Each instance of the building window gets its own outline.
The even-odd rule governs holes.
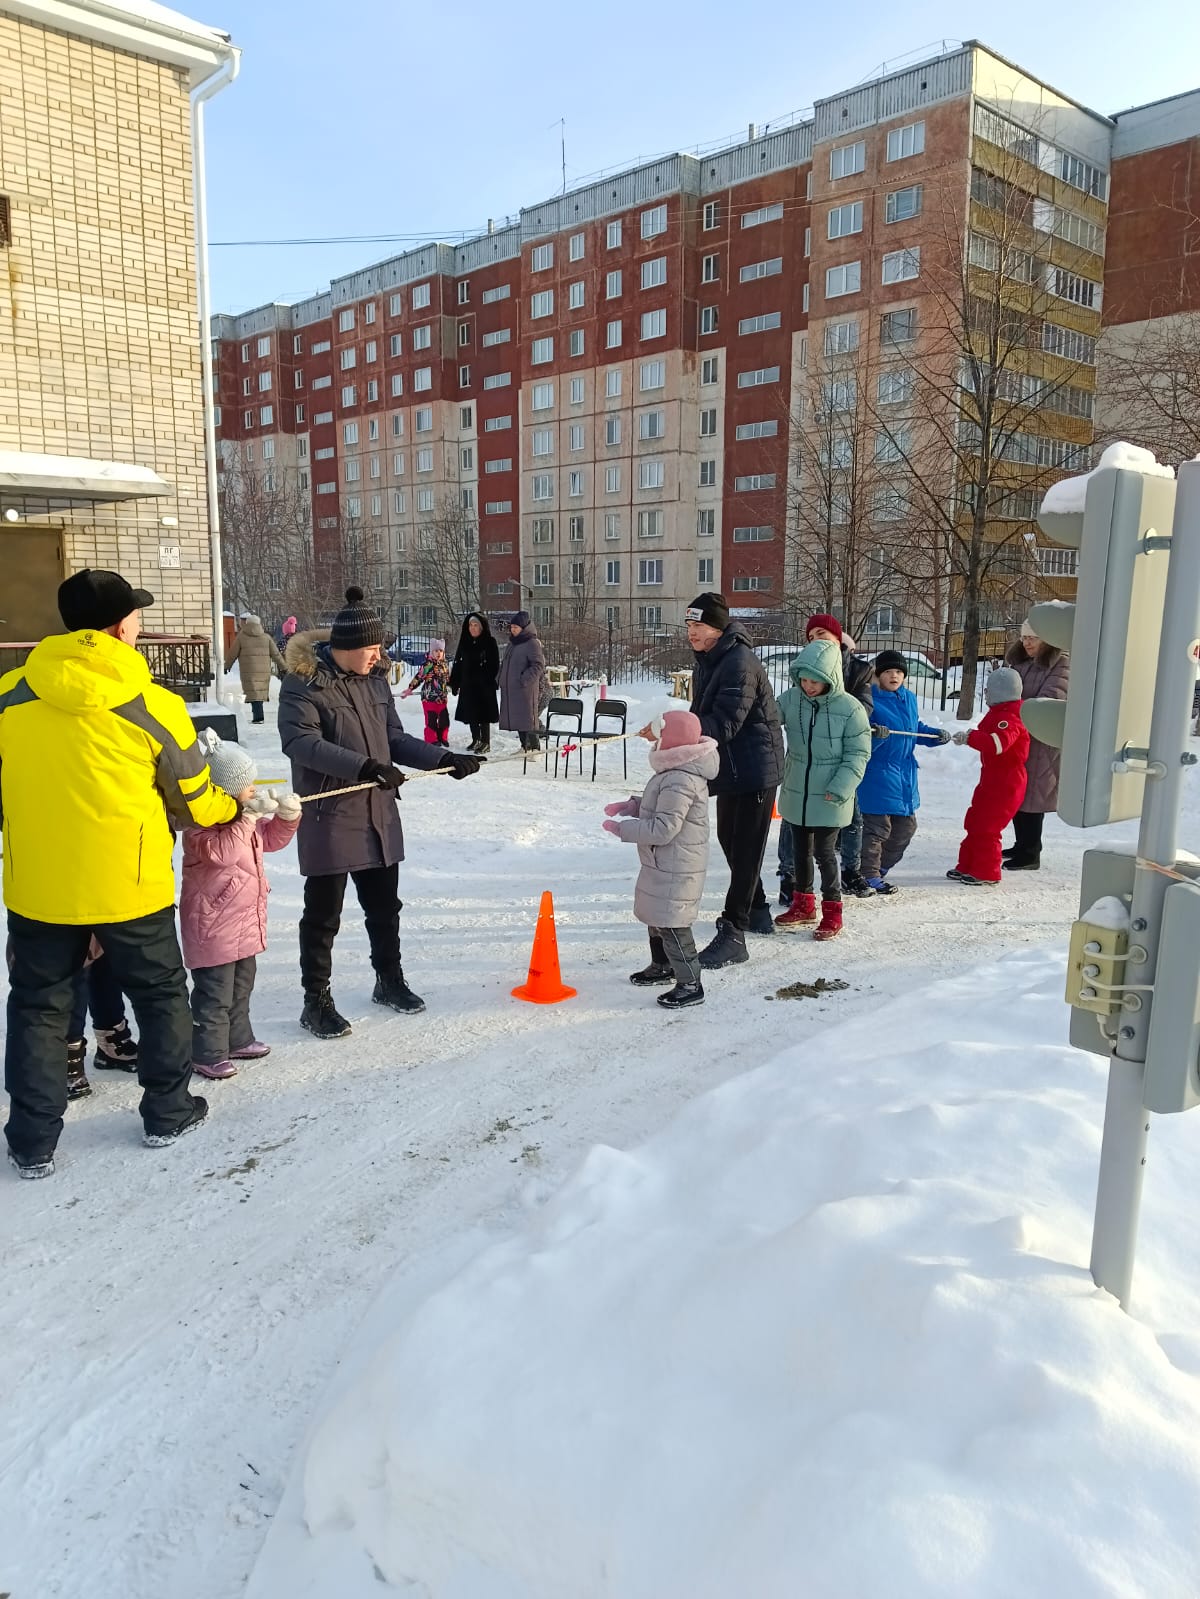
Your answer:
[[[581,232],[570,235],[569,244],[569,260],[573,262],[584,258],[585,250],[585,235]]]
[[[641,363],[639,384],[641,391],[647,391],[665,386],[665,361],[657,360]]]
[[[742,493],[755,492],[774,489],[776,485],[776,473],[761,473],[735,477],[734,484],[735,492]]]
[[[616,298],[622,293],[622,273],[619,269],[610,271],[606,275],[606,298]]]
[[[553,518],[535,518],[532,523],[532,541],[536,544],[543,544],[552,543],[554,538],[554,523]]]
[[[782,219],[784,212],[783,202],[775,202],[760,208],[743,213],[741,219],[741,227],[745,229]]]
[[[909,459],[911,455],[912,439],[911,429],[898,427],[893,429],[882,429],[875,434],[874,461],[885,464],[896,464]]]
[[[739,281],[746,282],[782,273],[782,257],[776,257],[743,266],[739,272]]]
[[[718,316],[718,307],[714,306],[700,307],[699,331],[701,335],[715,334],[718,330],[719,323]]]
[[[373,324],[376,319],[376,303],[372,301],[366,303],[364,307],[364,320],[366,324]]]
[[[777,329],[781,326],[781,314],[777,312],[771,312],[739,320],[738,328],[739,336]]]
[[[260,425],[265,426],[273,425],[273,406],[268,405],[260,408],[259,415],[259,419]]]
[[[702,283],[713,283],[719,281],[719,257],[715,254],[703,256],[701,279]]]
[[[364,351],[364,358],[367,363],[373,363],[377,358],[377,341],[373,339],[366,341]]]
[[[582,424],[571,424],[568,430],[568,443],[570,451],[577,451],[584,449],[584,428]]]
[[[702,358],[700,382],[702,386],[715,385],[719,380],[719,357],[714,355]]]
[[[710,231],[718,227],[720,220],[720,201],[711,201],[705,203],[703,209],[702,226],[704,231]]]
[[[718,429],[718,410],[714,407],[701,410],[699,414],[699,432],[701,437],[709,437],[716,436]]]
[[[460,426],[464,429],[470,430],[473,426],[473,407],[470,405],[460,407]]]
[[[715,537],[716,527],[716,508],[701,508],[697,514],[697,537]]]
[[[662,488],[665,478],[664,463],[660,460],[644,460],[639,463],[639,481],[638,485],[640,490],[658,490]]]
[[[863,172],[865,167],[865,141],[857,141],[850,144],[834,148],[830,153],[829,175],[831,180],[837,180]]]
[[[606,586],[614,586],[619,585],[621,564],[619,559],[611,559],[606,561],[605,572],[605,580]]]
[[[414,415],[414,421],[415,431],[419,433],[432,431],[433,425],[433,413],[430,407],[422,407],[417,409]]]
[[[431,337],[432,329],[431,324],[425,324],[414,329],[412,335],[412,347],[414,351],[427,349],[431,347]]]
[[[765,368],[744,372],[738,374],[738,388],[744,388],[763,385],[778,381],[780,374],[780,367],[776,365]]]
[[[568,309],[582,309],[585,304],[585,283],[581,280],[570,284],[568,290]]]
[[[270,370],[259,372],[258,379],[258,388],[261,393],[270,390],[272,387],[273,376]]]
[[[655,538],[662,537],[664,533],[665,521],[664,513],[660,510],[650,510],[637,512],[637,533],[639,538]]]
[[[434,490],[430,488],[418,488],[416,492],[416,511],[421,512],[432,512],[434,508]]]
[[[810,290],[810,284],[806,281],[802,287],[802,309],[805,314],[809,313]]]
[[[554,262],[554,246],[551,241],[540,245],[534,246],[531,253],[531,270],[537,272],[552,269]]]
[[[889,284],[918,278],[920,271],[920,246],[915,246],[907,249],[891,252],[884,255],[882,265],[882,283]]]
[[[912,342],[917,336],[917,311],[915,306],[885,313],[881,318],[880,327],[881,343],[884,347],[902,345]]]
[[[606,541],[614,541],[620,539],[620,518],[618,512],[605,513],[604,522],[604,534]]]
[[[605,470],[605,493],[620,493],[621,481],[621,470],[619,466],[608,466]]]
[[[583,475],[581,471],[571,471],[568,475],[568,497],[580,497],[583,493]]]
[[[914,374],[910,369],[900,368],[880,374],[878,381],[878,404],[883,405],[898,405],[908,403],[912,397],[914,386]]]
[[[582,405],[585,400],[585,380],[581,377],[575,377],[570,380],[570,397],[569,404],[574,405]]]
[[[543,383],[534,386],[532,394],[532,409],[536,411],[552,408],[554,404],[554,387],[552,383]]]
[[[647,606],[643,605],[638,607],[638,614],[639,626],[644,630],[659,629],[662,625],[662,607],[658,605]]]
[[[923,189],[921,185],[916,185],[888,193],[885,202],[885,223],[892,224],[913,218],[921,214]]]
[[[638,586],[657,586],[662,584],[664,563],[662,559],[641,559],[638,563]]]
[[[827,357],[846,354],[859,348],[859,324],[856,318],[843,321],[826,324],[824,335],[824,352]]]
[[[338,327],[340,332],[347,332],[353,330],[355,326],[355,312],[353,308],[343,309],[339,314]]]
[[[606,397],[619,397],[622,392],[622,374],[620,368],[613,368],[606,371]]]
[[[489,304],[510,298],[511,287],[508,283],[483,291],[481,298],[482,304]]]
[[[833,207],[828,214],[827,227],[827,238],[831,240],[861,232],[863,224],[863,204],[860,200],[855,202]]]
[[[608,249],[619,248],[622,243],[622,221],[618,219],[608,222],[606,232],[606,241]]]
[[[493,347],[511,341],[511,330],[507,328],[490,332],[483,335],[481,341],[481,346],[485,348]]]
[[[711,585],[714,581],[715,562],[713,557],[697,559],[697,583],[702,586]]]
[[[659,309],[643,313],[640,322],[640,336],[643,341],[655,338],[665,337],[667,329],[666,322],[666,309]]]
[[[531,296],[530,311],[531,319],[539,319],[553,314],[554,308],[554,291],[550,289],[536,293]]]
[[[532,452],[535,457],[545,457],[553,455],[554,432],[549,428],[540,428],[534,430],[531,438]]]
[[[419,473],[432,472],[434,464],[432,447],[421,447],[416,452],[416,471]]]
[[[652,288],[665,285],[667,280],[667,262],[665,256],[645,261],[641,265],[641,285],[642,289]]]
[[[355,421],[343,423],[343,431],[344,443],[348,445],[353,445],[359,443],[359,424]]]
[[[569,519],[569,541],[574,542],[582,542],[584,538],[584,518],[580,515],[571,515]]]
[[[535,562],[533,568],[533,587],[549,587],[553,585],[553,562]]]
[[[426,391],[432,388],[432,369],[427,366],[414,370],[412,382],[414,391]]]
[[[547,364],[552,362],[554,357],[554,337],[543,337],[533,341],[531,351],[531,364]]]
[[[923,120],[888,132],[886,146],[886,160],[891,162],[923,153],[925,146],[925,125]]]
[[[770,576],[760,575],[734,577],[732,588],[734,592],[770,591],[772,584]]]
[[[413,287],[411,295],[411,307],[414,311],[429,307],[431,302],[430,283],[426,283]]]
[[[486,462],[484,466],[485,474],[496,474],[511,471],[513,462],[511,457],[507,458],[495,458]]]
[[[639,418],[639,438],[644,439],[662,439],[665,435],[665,413],[661,411],[649,411],[641,414]]]
[[[621,441],[622,424],[620,416],[610,416],[605,419],[605,444],[609,446],[619,445]]]
[[[825,291],[827,298],[839,297],[854,292],[858,292],[861,286],[861,262],[856,260],[827,269]]]
[[[471,367],[468,365],[462,365],[459,369],[459,388],[466,388],[470,387],[471,381]]]
[[[652,238],[667,231],[667,205],[662,204],[641,212],[641,238],[646,239]]]
[[[370,379],[367,383],[366,388],[366,399],[368,403],[373,403],[378,401],[379,395],[379,390],[378,381],[374,379]]]
[[[471,325],[469,321],[461,321],[458,325],[458,343],[460,347],[468,345],[471,339]],[[373,343],[368,343],[367,350],[367,360],[374,360]]]
[[[533,499],[538,502],[553,499],[553,474],[545,474],[535,474],[533,480]]]
[[[550,626],[553,622],[553,606],[546,604],[534,604],[533,609],[533,621],[540,626]]]
[[[569,333],[569,355],[574,358],[583,356],[585,349],[585,333],[583,329],[572,329]]]
[[[715,487],[717,479],[716,470],[717,464],[715,459],[700,459],[699,464],[699,487]]]
[[[485,376],[483,380],[483,389],[490,390],[511,385],[511,373],[505,372]]]
[[[751,526],[735,527],[732,534],[734,543],[745,543],[768,542],[774,538],[773,530],[770,526],[762,525],[755,525]]]
[[[1048,577],[1072,578],[1077,576],[1078,568],[1078,553],[1075,549],[1044,547],[1038,546],[1035,551],[1037,570],[1040,576]]]
[[[619,318],[608,322],[606,328],[606,348],[615,348],[620,346],[622,339],[622,322]]]
[[[493,417],[485,419],[484,426],[485,433],[511,429],[512,423],[512,417],[507,415]]]

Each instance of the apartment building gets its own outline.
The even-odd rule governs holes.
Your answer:
[[[796,509],[820,463],[811,428],[849,394],[871,393],[863,440],[835,449],[832,468],[849,479],[864,452],[872,461],[872,497],[854,508],[854,535],[871,578],[858,622],[873,631],[958,628],[959,580],[944,532],[920,582],[892,555],[937,520],[910,488],[946,462],[937,439],[954,438],[956,456],[938,493],[966,537],[971,415],[962,416],[960,372],[979,360],[978,327],[963,342],[963,311],[975,317],[998,282],[1008,325],[1020,327],[998,383],[1007,409],[986,498],[986,629],[1018,621],[1032,592],[1070,588],[1060,552],[1039,550],[1034,517],[1039,497],[1054,476],[1090,465],[1096,338],[1100,330],[1112,123],[972,42],[816,105],[812,117],[704,155],[678,155],[593,182],[521,212],[517,220],[458,245],[430,244],[338,281],[314,300],[214,320],[223,452],[228,474],[269,448],[308,498],[314,560],[340,572],[343,561],[394,611],[398,630],[448,627],[444,589],[428,581],[457,514],[478,562],[477,595],[489,610],[526,605],[543,625],[576,619],[648,628],[677,623],[697,588],[721,587],[745,614],[806,605],[822,598],[804,564],[814,538]],[[848,494],[833,484],[829,540],[841,540]],[[940,422],[916,397],[944,389]],[[284,573],[266,571],[264,608]]]
[[[152,624],[156,631],[207,635],[213,610],[205,463],[193,176],[197,150],[195,95],[206,95],[233,75],[238,55],[226,35],[157,5],[127,0],[0,0],[0,430],[0,558],[4,563],[2,637],[25,643],[61,628],[54,596],[64,575],[90,565],[117,569],[158,596]]]

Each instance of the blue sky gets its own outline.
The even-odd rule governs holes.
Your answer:
[[[562,187],[559,118],[565,118],[568,185],[602,169],[743,134],[749,122],[766,123],[876,74],[879,66],[936,52],[942,39],[976,37],[1085,104],[1106,112],[1187,90],[1200,84],[1200,11],[1171,0],[1141,0],[1133,30],[1128,5],[1109,0],[1062,6],[1019,0],[984,10],[917,0],[902,9],[868,0],[856,6],[719,6],[711,0],[607,0],[607,5],[462,3],[450,9],[373,0],[333,8],[323,0],[206,0],[191,14],[229,31],[244,51],[241,77],[207,111],[210,225],[213,242],[392,234],[451,238],[548,196]],[[408,247],[385,243],[212,249],[214,307],[229,312],[316,292],[336,276]]]

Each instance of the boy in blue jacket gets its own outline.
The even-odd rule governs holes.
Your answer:
[[[863,815],[862,875],[874,893],[888,895],[898,891],[887,879],[888,871],[901,860],[917,828],[915,813],[920,804],[915,745],[944,745],[951,741],[949,731],[921,722],[916,698],[904,684],[908,663],[898,651],[885,650],[876,657],[872,717],[873,749],[859,792],[859,802]]]

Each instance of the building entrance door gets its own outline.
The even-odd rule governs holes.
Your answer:
[[[0,640],[7,642],[36,642],[49,633],[63,632],[63,625],[57,609],[57,590],[63,579],[63,536],[59,529],[10,529],[0,522]]]

